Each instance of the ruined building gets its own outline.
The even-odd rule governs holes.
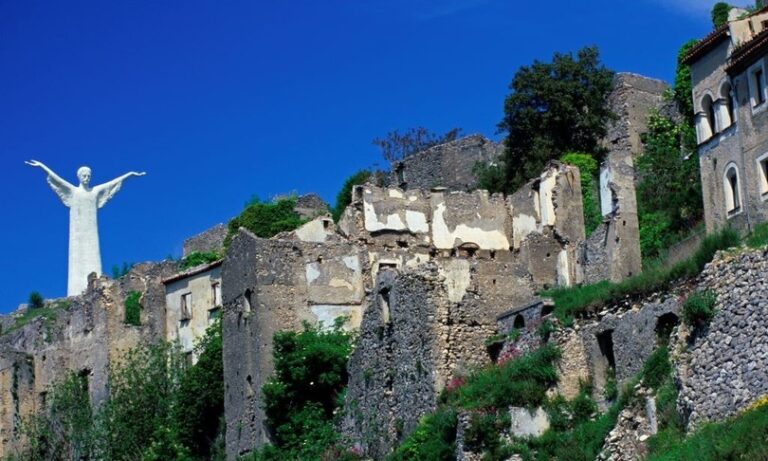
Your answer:
[[[728,22],[698,42],[685,57],[684,62],[691,66],[693,97],[704,207],[707,233],[729,225],[748,232],[756,223],[768,220],[768,109],[768,89],[766,85],[766,56],[768,52],[768,8],[763,8],[751,14],[739,9],[732,10]]]
[[[354,188],[352,201],[337,226],[324,212],[328,207],[312,194],[297,199],[297,211],[311,220],[297,230],[264,240],[240,229],[222,260],[180,272],[175,263],[141,264],[122,279],[92,278],[84,295],[64,300],[51,321],[43,317],[21,326],[14,323],[23,312],[0,319],[0,456],[22,443],[17,437],[19,420],[44,405],[46,387],[71,369],[86,378],[94,406],[107,396],[107,367],[126,350],[139,344],[177,340],[193,362],[194,345],[211,321],[221,315],[224,332],[225,400],[228,460],[249,452],[269,440],[260,399],[261,387],[272,372],[272,336],[279,330],[301,330],[303,322],[330,326],[338,316],[348,318],[347,327],[360,331],[351,364],[347,406],[355,406],[342,426],[345,434],[373,457],[388,452],[435,404],[438,393],[459,373],[493,360],[484,343],[490,336],[516,327],[532,333],[552,310],[536,296],[541,289],[625,278],[641,271],[634,187],[634,159],[641,149],[640,139],[649,109],[662,107],[663,83],[630,74],[618,74],[610,103],[618,117],[605,141],[607,156],[599,177],[603,222],[592,235],[585,235],[580,174],[577,168],[553,162],[537,177],[509,196],[477,190],[472,168],[477,161],[496,162],[502,149],[481,136],[472,136],[411,156],[393,168],[389,186],[362,185]],[[605,315],[579,333],[554,338],[564,351],[560,391],[568,397],[578,390],[579,380],[589,376],[602,381],[609,366],[621,377],[631,376],[649,348],[658,317],[675,312],[676,304],[661,304],[630,315]],[[184,253],[222,251],[228,227],[221,224],[184,242]],[[139,322],[127,321],[126,299],[137,298],[141,306]],[[536,347],[535,334],[529,334],[529,347]]]

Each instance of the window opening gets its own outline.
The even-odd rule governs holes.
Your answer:
[[[221,293],[221,284],[218,282],[216,282],[212,284],[212,288],[213,306],[219,306],[222,304]]]
[[[384,324],[389,324],[391,320],[390,315],[390,288],[384,288],[379,291],[379,302],[381,314],[381,319]]]
[[[730,214],[738,212],[741,204],[740,200],[739,191],[738,173],[735,166],[732,166],[727,169],[724,183],[724,187],[726,206],[726,211]]]
[[[181,317],[179,318],[183,321],[186,320],[190,320],[192,317],[192,296],[191,292],[187,293],[181,295],[181,304],[180,308],[181,312]]]
[[[605,359],[609,367],[615,369],[615,363],[614,348],[612,336],[613,330],[608,330],[597,334],[596,336],[601,354]]]
[[[768,153],[759,158],[758,161],[759,179],[760,185],[760,192],[763,197],[768,196]]]
[[[513,326],[516,329],[521,329],[525,327],[525,320],[523,315],[519,314],[515,317],[514,321]]]

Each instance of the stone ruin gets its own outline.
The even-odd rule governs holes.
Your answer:
[[[476,190],[472,168],[477,161],[495,162],[502,148],[480,136],[470,136],[402,160],[403,179],[394,166],[388,187],[362,185],[354,188],[352,202],[337,225],[325,213],[328,207],[312,194],[297,201],[297,212],[313,220],[294,231],[263,240],[242,229],[233,240],[220,267],[223,310],[227,457],[233,460],[268,441],[259,389],[272,372],[272,335],[279,330],[300,330],[304,321],[328,326],[339,316],[349,317],[347,326],[360,332],[349,366],[350,376],[344,432],[372,457],[388,452],[436,403],[436,397],[455,375],[493,360],[484,342],[491,336],[510,330],[520,316],[535,348],[535,328],[552,309],[536,297],[539,290],[609,279],[620,280],[641,270],[634,192],[633,157],[640,151],[639,136],[648,109],[662,103],[660,86],[647,79],[620,73],[611,103],[620,117],[610,130],[607,159],[601,171],[601,190],[608,190],[603,223],[590,237],[585,234],[579,169],[553,161],[540,176],[509,196]],[[53,321],[37,320],[9,333],[14,317],[0,317],[0,382],[8,384],[0,392],[0,455],[8,454],[17,445],[18,420],[43,406],[47,387],[69,369],[87,376],[91,402],[96,405],[106,397],[106,367],[130,347],[174,338],[166,281],[185,281],[174,263],[138,264],[122,279],[92,278],[84,295],[67,299]],[[578,392],[579,382],[608,361],[597,337],[612,330],[614,344],[640,344],[654,333],[651,327],[635,338],[636,317],[602,318],[580,332],[556,332],[551,340],[563,348],[558,391],[569,397]],[[184,254],[222,250],[227,227],[221,224],[184,242]],[[633,347],[616,347],[612,357],[618,374],[627,375],[639,356]],[[133,291],[141,292],[141,326],[125,325],[125,297]]]
[[[578,251],[585,240],[579,169],[553,161],[541,175],[510,196],[477,192],[405,190],[364,185],[353,189],[353,200],[336,227],[327,217],[318,219],[293,232],[263,240],[242,229],[233,240],[222,268],[225,340],[224,345],[226,390],[227,452],[231,460],[269,440],[259,390],[272,371],[271,342],[275,331],[300,329],[303,321],[329,325],[336,316],[349,316],[349,326],[360,333],[349,367],[351,375],[347,403],[373,419],[352,418],[345,421],[345,431],[372,455],[384,453],[428,411],[434,407],[436,396],[457,371],[491,362],[484,341],[497,332],[497,317],[514,307],[528,303],[539,290],[581,283],[585,278]],[[615,261],[614,255],[606,255],[605,261]],[[364,441],[365,434],[377,435]]]

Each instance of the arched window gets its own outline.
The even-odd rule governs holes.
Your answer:
[[[731,126],[735,122],[734,113],[734,106],[732,94],[732,88],[730,82],[726,81],[721,85],[718,103],[718,111],[721,131]]]
[[[700,102],[700,107],[696,114],[696,128],[698,140],[699,143],[703,143],[711,138],[715,131],[714,112],[712,98],[710,95],[705,95]]]
[[[515,317],[513,327],[516,329],[521,329],[525,327],[525,320],[522,314],[519,314]]]
[[[736,165],[732,164],[726,168],[723,185],[725,200],[726,210],[729,215],[737,213],[741,208],[739,177]]]
[[[716,122],[715,109],[713,101],[711,95],[706,95],[702,102],[702,109],[705,115],[711,135],[713,135],[718,132]]]

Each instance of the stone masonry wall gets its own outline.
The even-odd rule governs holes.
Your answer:
[[[720,420],[733,415],[747,407],[751,402],[768,393],[768,249],[741,252],[730,255],[721,253],[703,272],[698,285],[699,290],[711,289],[717,296],[717,313],[707,328],[697,337],[680,358],[679,378],[681,385],[678,407],[687,418],[690,429],[704,422]]]
[[[346,400],[347,413],[343,423],[343,432],[353,440],[360,451],[376,459],[381,459],[408,434],[414,429],[420,417],[436,408],[437,382],[445,379],[445,368],[438,366],[445,339],[436,325],[445,322],[448,313],[447,298],[435,266],[417,272],[398,275],[395,270],[385,270],[379,273],[372,301],[364,316],[356,346],[349,363],[350,378]]]
[[[228,232],[228,226],[222,223],[215,226],[207,230],[184,241],[183,246],[183,258],[194,252],[199,252],[203,253],[212,252],[221,252],[224,246],[224,241]]]
[[[473,171],[476,162],[490,163],[498,160],[503,152],[503,145],[495,143],[480,135],[471,135],[451,142],[442,144],[412,155],[392,164],[388,180],[389,185],[409,190],[414,189],[428,190],[435,187],[444,187],[450,190],[470,191],[477,188],[477,180]]]

